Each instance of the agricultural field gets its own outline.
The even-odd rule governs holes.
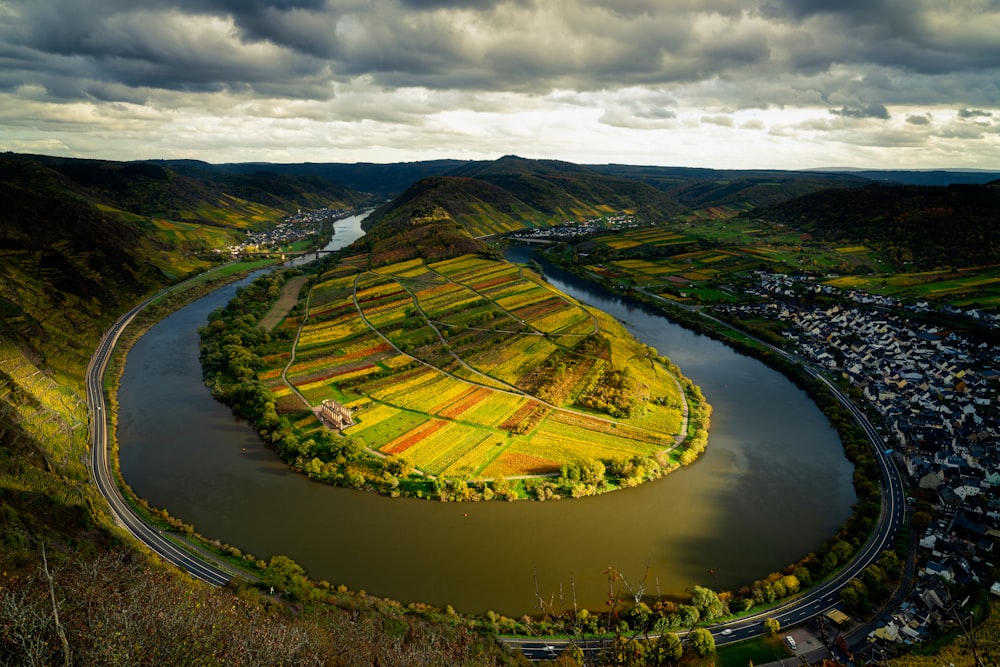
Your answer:
[[[905,300],[925,300],[962,307],[978,306],[988,308],[1000,306],[1000,265],[972,269],[950,270],[871,276],[847,276],[828,280],[825,284],[844,289],[857,289]]]
[[[626,281],[632,286],[684,302],[695,300],[702,301],[730,301],[733,297],[719,290],[718,286],[731,274],[757,267],[772,260],[754,250],[740,249],[730,250],[714,249],[689,252],[658,259],[624,259],[587,266],[590,270],[621,281]]]
[[[643,246],[652,246],[657,247],[678,245],[691,242],[693,238],[676,230],[667,229],[662,227],[646,227],[605,234],[601,234],[594,237],[594,242],[619,250]]]
[[[877,253],[863,245],[816,244],[808,235],[790,231],[779,225],[771,225],[729,217],[699,220],[696,225],[682,224],[672,228],[648,227],[594,236],[592,240],[606,251],[596,255],[602,259],[585,266],[588,270],[608,280],[645,290],[683,304],[735,302],[737,298],[723,287],[737,279],[739,275],[753,269],[792,273],[811,271],[857,275],[884,271],[888,267]]]
[[[559,293],[532,272],[508,263],[468,255],[434,263],[412,260],[370,270],[336,267],[315,281],[299,303],[309,305],[305,316],[289,317],[277,326],[258,376],[276,398],[276,406],[303,412],[331,398],[352,409],[353,424],[343,433],[375,455],[402,459],[420,475],[470,480],[556,474],[565,463],[580,465],[598,459],[629,459],[664,455],[684,439],[686,399],[679,382],[655,351],[631,339],[616,321]],[[295,426],[303,434],[314,429],[304,419]]]
[[[202,224],[161,219],[153,219],[152,223],[162,237],[166,238],[173,244],[184,247],[220,248],[233,243],[234,236],[231,231],[207,226]]]

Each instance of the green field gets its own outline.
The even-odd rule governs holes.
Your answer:
[[[792,274],[807,272],[831,276],[825,283],[847,289],[858,289],[906,300],[925,300],[965,307],[977,305],[988,309],[1000,305],[1000,265],[919,273],[894,274],[889,263],[870,247],[856,243],[833,244],[816,242],[810,235],[791,231],[780,225],[771,225],[730,217],[707,217],[666,227],[651,227],[597,235],[591,240],[607,252],[591,253],[600,259],[586,264],[588,270],[609,280],[648,291],[681,303],[723,303],[736,301],[737,297],[725,287],[738,281],[753,268]]]
[[[298,394],[314,407],[327,398],[337,400],[353,410],[354,425],[344,431],[372,452],[401,457],[425,475],[478,479],[557,473],[565,463],[583,465],[598,459],[647,459],[659,462],[646,468],[649,475],[675,465],[669,454],[686,433],[682,384],[654,350],[633,340],[616,321],[561,294],[531,272],[508,263],[467,255],[436,263],[412,260],[368,271],[348,272],[337,267],[312,284],[304,326],[299,318],[289,317],[273,331],[277,339],[298,339],[292,364],[283,343],[275,342],[258,375],[282,405],[301,410],[281,378],[282,368]],[[310,424],[296,425],[302,438],[312,433]]]
[[[955,271],[946,270],[929,272],[874,276],[844,277],[828,280],[827,284],[845,289],[858,289],[906,300],[925,300],[965,307],[976,305],[987,308],[995,308],[1000,305],[1000,265]]]

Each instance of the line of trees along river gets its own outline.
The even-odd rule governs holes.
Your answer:
[[[136,493],[210,536],[264,559],[280,552],[298,561],[313,577],[407,602],[424,602],[470,612],[493,610],[512,617],[538,610],[536,590],[544,599],[574,605],[597,610],[605,607],[608,582],[602,572],[613,566],[636,587],[645,574],[647,592],[680,596],[695,583],[720,591],[750,583],[820,547],[849,515],[855,498],[851,482],[852,470],[833,428],[799,388],[759,362],[568,277],[550,278],[559,288],[621,319],[636,337],[672,359],[701,388],[714,409],[708,447],[701,460],[661,480],[594,498],[548,502],[441,503],[427,500],[396,499],[318,484],[288,470],[252,429],[211,398],[200,374],[197,331],[210,312],[232,298],[237,285],[225,287],[178,311],[153,327],[130,352],[120,390],[119,443],[122,474]],[[332,246],[345,245],[361,234],[359,217],[339,221]]]

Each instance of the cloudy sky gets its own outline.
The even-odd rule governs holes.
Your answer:
[[[944,167],[1000,169],[1000,0],[264,0],[0,0],[0,150],[111,159],[196,158],[212,162],[271,161],[391,162],[440,158],[489,159],[508,154],[583,162],[746,168],[804,168],[839,166],[918,169]]]

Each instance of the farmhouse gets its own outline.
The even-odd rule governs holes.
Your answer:
[[[342,430],[354,424],[350,409],[331,399],[327,399],[322,401],[320,409],[320,417],[325,421],[335,428]]]

